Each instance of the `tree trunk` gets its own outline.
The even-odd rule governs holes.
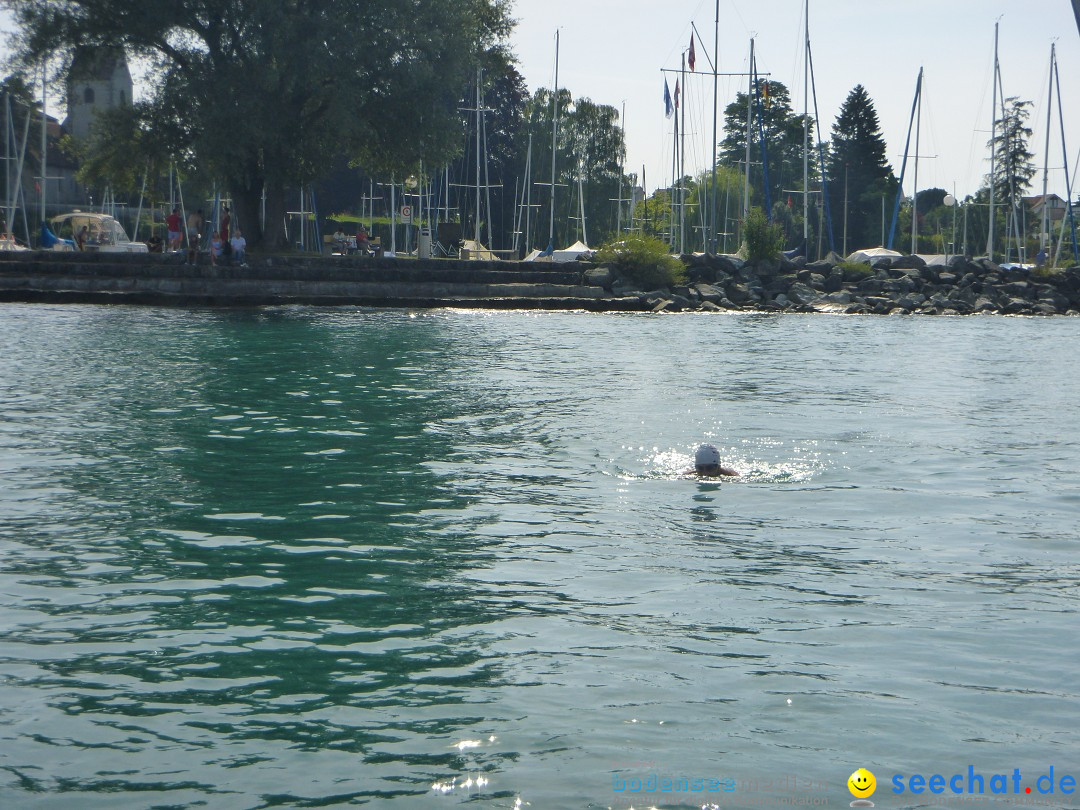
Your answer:
[[[249,249],[263,246],[263,237],[260,224],[262,191],[261,184],[256,187],[233,187],[232,194],[234,209],[235,221],[244,235]]]
[[[241,183],[235,184],[232,191],[235,219],[243,232],[250,248],[257,248],[273,251],[287,246],[284,233],[285,197],[282,188],[275,184],[265,184],[265,229],[262,222],[264,182],[260,179],[247,184]]]

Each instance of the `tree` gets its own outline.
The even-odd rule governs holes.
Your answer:
[[[852,250],[876,244],[880,239],[881,199],[893,200],[898,182],[887,159],[885,142],[874,105],[865,88],[860,83],[849,93],[833,125],[827,170],[830,210],[839,249],[846,225],[848,249]],[[845,220],[845,197],[847,202]]]
[[[717,245],[720,252],[727,253],[738,249],[740,235],[737,231],[742,217],[742,201],[744,177],[737,169],[727,166],[717,166],[711,176],[706,171],[696,179],[687,196],[687,232],[694,234],[687,247],[691,250],[704,250],[703,234],[709,221],[710,213],[706,208],[715,200],[717,213]]]
[[[21,32],[17,62],[27,67],[47,57],[59,59],[64,73],[80,48],[118,47],[151,63],[150,105],[158,115],[143,122],[152,131],[173,129],[168,145],[174,154],[187,154],[226,184],[234,199],[236,215],[247,234],[260,234],[258,212],[265,191],[267,229],[262,238],[276,244],[281,237],[286,188],[312,182],[342,154],[363,165],[403,174],[422,160],[437,166],[461,147],[456,105],[482,51],[510,31],[506,0],[373,0],[362,5],[363,21],[351,0],[323,0],[317,4],[292,0],[183,0],[163,4],[157,0],[1,0],[13,12]]]
[[[764,174],[761,166],[762,158],[759,127],[757,121],[760,114],[768,155],[768,188],[772,203],[785,198],[784,189],[801,188],[804,145],[804,120],[809,128],[809,136],[813,144],[814,122],[806,116],[794,114],[788,89],[781,82],[758,79],[756,86],[754,108],[754,122],[751,133],[751,183],[760,193],[755,195],[753,202],[764,206]],[[746,158],[746,137],[747,93],[741,92],[736,95],[735,101],[727,106],[724,113],[724,138],[720,145],[720,163],[730,167],[742,168]],[[816,161],[811,154],[810,165],[810,180],[817,178]]]
[[[995,200],[1010,216],[1023,217],[1024,213],[1021,199],[1025,191],[1029,189],[1036,170],[1033,162],[1033,154],[1028,147],[1028,141],[1033,131],[1025,125],[1030,113],[1031,101],[1020,101],[1017,97],[1010,97],[1002,101],[1002,114],[996,123],[996,133],[987,144],[996,154],[993,175],[986,178],[987,185],[992,184]],[[1009,227],[1005,238],[1024,231],[1023,224],[1018,223],[1016,228]]]
[[[581,182],[589,242],[600,244],[616,230],[616,204],[612,201],[619,196],[620,166],[625,150],[622,132],[618,125],[618,113],[612,106],[597,104],[584,97],[573,102],[570,90],[560,87],[558,101],[558,127],[556,149],[556,185],[555,242],[558,246],[580,234],[579,177]],[[551,174],[552,111],[552,91],[542,87],[534,95],[528,106],[528,129],[533,135],[533,201],[540,206],[534,219],[534,245],[547,245],[550,218],[549,201]]]
[[[486,165],[481,162],[479,182],[481,186],[491,185],[481,209],[485,219],[489,218],[495,242],[488,247],[506,247],[511,243],[514,222],[515,188],[523,179],[527,137],[526,114],[529,96],[524,79],[517,68],[512,54],[503,47],[494,47],[482,54],[481,90],[484,112],[481,134],[481,152],[487,156]],[[475,214],[475,194],[469,191],[477,182],[476,139],[477,135],[476,80],[475,75],[459,104],[461,127],[467,145],[453,172],[462,187],[458,198],[461,222],[468,223]],[[465,228],[467,234],[473,234],[472,226]],[[491,210],[486,209],[489,198]],[[483,229],[486,234],[486,220]]]

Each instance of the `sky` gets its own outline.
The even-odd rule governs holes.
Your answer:
[[[1000,21],[999,59],[1005,95],[1032,101],[1030,146],[1039,170],[1032,193],[1041,193],[1046,136],[1050,46],[1057,43],[1069,165],[1075,167],[1080,156],[1080,106],[1071,101],[1080,95],[1080,38],[1069,0],[810,0],[810,33],[821,127],[828,133],[845,98],[857,83],[865,86],[876,107],[894,170],[899,174],[918,71],[925,69],[918,170],[918,189],[941,187],[962,198],[976,191],[989,168],[994,23]],[[712,129],[712,80],[701,73],[709,70],[716,16],[716,0],[513,0],[513,16],[518,22],[510,41],[530,91],[554,84],[555,31],[560,33],[559,84],[575,95],[625,111],[628,172],[644,172],[649,190],[670,184],[672,176],[672,121],[664,117],[662,69],[677,70],[695,24],[700,35],[696,47],[698,74],[689,78],[682,96],[687,112],[686,172],[704,171]],[[719,72],[746,72],[750,38],[755,38],[758,70],[789,87],[796,110],[801,112],[803,93],[803,0],[719,0]],[[1065,196],[1064,163],[1055,102],[1049,153],[1049,191]],[[723,109],[745,85],[745,78],[719,79],[720,133]],[[912,193],[915,161],[910,159],[904,192]],[[8,14],[0,15],[0,31],[13,29]]]
[[[864,85],[875,104],[893,168],[899,176],[919,68],[924,67],[918,188],[940,187],[962,198],[976,191],[989,168],[994,25],[1000,19],[999,61],[1005,95],[1032,101],[1030,147],[1039,170],[1033,193],[1041,193],[1045,142],[1051,42],[1056,42],[1070,167],[1076,166],[1080,145],[1080,38],[1069,0],[810,0],[810,34],[821,127],[828,134],[847,95],[857,83]],[[678,70],[694,24],[702,38],[696,45],[697,71],[708,71],[716,27],[716,0],[514,0],[513,16],[519,20],[511,41],[530,91],[553,84],[556,28],[560,31],[559,84],[574,95],[626,110],[627,171],[645,172],[649,189],[670,184],[672,176],[672,122],[664,116],[662,69]],[[719,72],[746,72],[751,38],[755,38],[757,69],[788,86],[797,112],[803,111],[803,0],[719,0]],[[698,75],[686,82],[687,122],[686,172],[704,170],[712,128],[712,78]],[[1049,191],[1065,196],[1064,162],[1055,101],[1051,134]],[[720,133],[724,108],[745,85],[746,78],[719,79]],[[904,192],[913,191],[914,158],[909,160]]]

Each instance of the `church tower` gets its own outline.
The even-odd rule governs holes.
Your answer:
[[[98,112],[132,103],[133,83],[124,53],[120,50],[97,49],[80,51],[76,54],[68,76],[67,89],[68,120],[64,123],[67,131],[77,139],[85,139],[89,135],[94,117]]]

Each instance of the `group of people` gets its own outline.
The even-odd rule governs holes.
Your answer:
[[[370,255],[374,252],[367,229],[363,224],[359,224],[354,242],[344,233],[340,227],[336,230],[332,237],[335,251],[341,255],[347,254],[351,248],[355,247],[356,252],[366,255]]]
[[[244,265],[246,256],[246,241],[239,228],[233,229],[231,223],[231,212],[228,206],[224,206],[218,229],[211,234],[209,241],[210,264],[227,263]],[[193,264],[197,262],[205,221],[202,208],[188,215],[186,223],[188,245],[187,258],[188,263]],[[168,244],[170,252],[179,252],[183,236],[181,229],[182,219],[179,208],[174,208],[172,212],[166,219],[166,226],[168,234]]]

